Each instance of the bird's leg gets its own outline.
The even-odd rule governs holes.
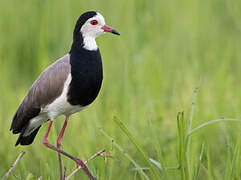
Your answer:
[[[57,139],[57,148],[61,149],[59,148],[61,148],[63,135],[65,131],[69,118],[70,117],[66,116],[66,119],[59,135]],[[59,167],[60,171],[60,180],[63,180],[62,166],[61,153],[58,152]]]
[[[59,165],[60,173],[60,180],[63,180],[62,165],[61,154],[59,152],[58,154]]]
[[[82,167],[83,170],[86,174],[91,180],[95,180],[95,179],[90,173],[87,167],[82,160],[79,159],[74,157],[60,149],[50,144],[49,144],[48,140],[48,136],[53,122],[54,121],[50,120],[49,125],[43,140],[43,144],[47,147],[59,153],[60,153],[73,160],[77,163],[77,165]]]

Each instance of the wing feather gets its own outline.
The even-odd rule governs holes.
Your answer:
[[[19,133],[20,133],[22,129],[32,118],[36,117],[40,113],[41,109],[42,108],[54,101],[55,99],[61,95],[64,86],[64,82],[65,82],[70,72],[70,69],[69,54],[67,54],[48,67],[39,77],[33,84],[30,89],[27,96],[26,96],[16,112],[13,118],[10,130],[12,130],[14,134]]]

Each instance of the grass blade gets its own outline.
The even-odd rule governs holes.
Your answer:
[[[187,144],[186,145],[186,164],[189,177],[190,179],[191,175],[190,177],[191,172],[190,159],[190,149],[191,137],[190,137],[187,135],[191,132],[192,124],[193,119],[194,115],[195,106],[196,102],[199,89],[198,87],[194,89],[192,104],[191,108],[189,120],[187,126],[186,133],[185,137],[186,137]]]
[[[234,179],[240,179],[240,154],[241,156],[240,147],[240,142],[239,140],[235,146],[234,153],[232,158],[232,162],[231,167],[232,165],[231,172],[231,178]]]
[[[121,146],[115,142],[113,138],[108,135],[104,130],[100,128],[100,132],[108,139],[112,142],[115,147],[127,157],[127,159],[131,161],[136,168],[136,169],[144,178],[144,179],[149,180],[149,178],[145,173],[138,163],[136,163],[134,159],[127,153],[122,149],[124,148],[121,148]]]
[[[157,161],[151,158],[149,160],[159,168],[162,170],[162,168],[161,164]]]
[[[181,179],[184,180],[187,178],[186,167],[186,136],[186,125],[184,121],[184,112],[179,112],[177,116],[177,120],[178,134],[178,139],[179,143],[178,150],[178,159],[180,167],[181,173]]]
[[[205,144],[202,144],[201,149],[201,150],[198,162],[194,172],[193,178],[191,179],[197,180],[199,176],[201,166],[203,158],[205,146]]]
[[[212,120],[202,124],[195,128],[191,130],[188,134],[188,136],[192,135],[193,133],[199,130],[199,129],[215,123],[222,122],[228,122],[226,121],[233,122],[231,121],[237,122],[241,122],[241,120],[237,119],[229,118],[224,118],[220,119]]]
[[[122,122],[116,117],[114,117],[114,121],[127,136],[130,140],[136,147],[137,149],[141,154],[146,162],[149,166],[152,173],[156,179],[158,179],[158,175],[154,168],[152,163],[150,162],[148,157],[144,151],[141,147],[139,143],[137,141],[132,135],[130,132]]]
[[[207,164],[208,162],[207,166],[208,174],[208,179],[210,180],[214,180],[215,178],[213,170],[213,166],[211,162],[210,151],[208,146],[207,155]]]

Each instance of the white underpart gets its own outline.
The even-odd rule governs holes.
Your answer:
[[[69,74],[67,79],[64,85],[64,87],[61,96],[60,96],[54,101],[50,104],[45,107],[42,111],[48,113],[48,117],[52,120],[56,118],[58,116],[62,114],[68,116],[81,110],[84,108],[78,105],[74,106],[70,104],[67,100],[67,95],[70,83],[72,79],[71,74]]]
[[[85,107],[77,105],[71,105],[67,100],[67,95],[69,87],[71,80],[72,78],[70,73],[64,85],[64,87],[61,95],[54,101],[50,104],[41,109],[41,111],[38,116],[34,117],[36,118],[31,119],[29,125],[25,131],[25,132],[23,136],[27,136],[30,134],[37,128],[42,124],[46,122],[49,118],[49,120],[53,120],[60,115],[62,115],[62,114],[68,117],[69,116],[74,113],[78,112],[84,108],[86,107],[85,105]]]
[[[82,33],[84,46],[83,47],[88,50],[97,50],[98,48],[98,47],[95,40],[96,37],[104,33],[104,30],[100,28],[103,27],[105,25],[105,21],[103,16],[99,13],[97,13],[97,15],[87,20],[80,30],[81,32]],[[98,24],[96,25],[91,25],[90,22],[92,20],[97,20],[98,22]]]
[[[92,36],[90,36],[84,37],[84,41],[83,39],[84,43],[84,46],[83,47],[88,50],[97,50],[98,48],[97,44],[96,43],[95,38],[91,37]]]

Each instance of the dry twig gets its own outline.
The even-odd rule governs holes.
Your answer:
[[[19,155],[14,163],[10,168],[9,170],[5,175],[3,179],[4,180],[6,180],[10,174],[15,168],[18,163],[25,153],[23,150]]]
[[[64,180],[65,180],[66,174],[66,167],[64,167]]]
[[[106,163],[106,155],[104,154],[105,150],[101,150],[99,151],[93,155],[87,160],[84,162],[86,164],[91,160],[98,156],[103,156]],[[76,168],[70,175],[65,178],[65,180],[69,180],[72,176],[82,168],[81,166],[80,166]]]
[[[16,166],[21,159],[25,153],[26,152],[22,151],[17,158],[13,165],[11,166],[9,170],[5,175],[3,179],[4,180],[6,180],[10,174],[16,167]],[[101,150],[99,151],[93,155],[87,160],[84,163],[86,164],[91,160],[98,156],[103,156],[104,158],[104,160],[106,163],[107,157],[105,153],[104,154],[105,150]],[[83,168],[80,166],[76,168],[69,176],[65,177],[66,175],[66,166],[64,169],[64,180],[68,180],[77,172],[81,169]],[[38,179],[38,180],[42,180],[42,176],[41,175]]]

